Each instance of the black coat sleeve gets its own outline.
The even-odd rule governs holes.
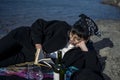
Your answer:
[[[98,55],[94,47],[93,46],[93,42],[89,41],[87,44],[88,49],[89,51],[83,54],[85,54],[84,58],[85,56],[85,69],[89,69],[96,72],[100,72],[102,68],[101,69],[101,64],[100,63],[97,55]]]
[[[94,51],[90,51],[88,52],[82,52],[85,54],[84,57],[84,67],[81,69],[73,73],[70,80],[80,80],[78,79],[83,80],[104,80],[103,76],[102,75],[100,65],[96,55]]]
[[[103,76],[102,75],[101,68],[102,70],[101,65],[98,59],[97,54],[95,50],[91,48],[91,50],[90,48],[88,52],[83,52],[84,55],[85,53],[84,58],[84,67],[83,68],[79,70],[74,73],[72,74],[74,75],[72,75],[70,80],[80,80],[78,79],[85,80],[90,80],[88,79],[93,80],[104,80]]]
[[[32,24],[31,29],[31,36],[34,44],[38,43],[42,43],[43,35],[43,29],[45,28],[43,28],[47,23],[48,22],[42,19],[39,19],[37,20]]]

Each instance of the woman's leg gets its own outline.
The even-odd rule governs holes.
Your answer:
[[[12,31],[7,34],[7,35],[0,39],[0,67],[3,66],[7,66],[5,65],[13,63],[17,60],[13,60],[16,58],[14,57],[18,55],[15,54],[18,54],[22,48],[22,47],[15,39],[14,41],[13,35],[14,37],[15,30]]]
[[[20,53],[13,55],[5,59],[0,61],[0,67],[7,67],[7,66],[21,63],[25,62],[25,58],[24,54]]]
[[[25,61],[29,62],[27,61],[33,61],[35,57],[35,55],[36,49],[32,41],[31,35],[31,31],[30,27],[21,27],[16,30],[16,35],[14,36],[15,40],[17,40],[22,46],[22,50],[20,51],[24,54],[25,58]]]
[[[31,37],[30,34],[30,28],[28,27],[22,27],[18,28],[12,31],[7,35],[0,40],[0,66],[3,65],[4,67],[4,63],[6,63],[5,66],[8,64],[7,62],[9,62],[10,65],[10,63],[13,64],[20,63],[26,61],[33,61],[34,59],[35,48],[33,44],[32,43]]]
[[[12,31],[2,38],[0,40],[0,61],[9,57],[10,56],[11,56],[19,52],[22,48],[22,46],[13,39],[14,31],[15,30]]]

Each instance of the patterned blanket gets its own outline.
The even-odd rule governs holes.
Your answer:
[[[48,66],[44,64],[33,65],[33,63],[29,62],[25,62],[27,63],[18,64],[3,68],[0,68],[0,75],[3,76],[10,76],[14,75],[24,78],[31,80],[42,80],[44,76],[44,78],[48,77],[46,78],[52,78],[53,76],[52,72],[50,71],[53,69]],[[46,67],[46,72],[44,71],[45,69]]]
[[[42,80],[44,78],[49,78],[53,79],[53,71],[51,67],[47,65],[43,64],[33,65],[33,63],[29,62],[25,62],[27,63],[18,64],[3,68],[0,68],[0,76],[10,76],[14,75],[18,76],[22,78],[25,78],[29,80]],[[72,74],[73,73],[77,70],[79,70],[73,66],[72,66],[68,68],[66,72],[66,80],[70,80],[70,77]]]

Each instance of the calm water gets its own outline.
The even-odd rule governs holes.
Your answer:
[[[118,8],[107,5],[100,4],[101,0],[0,0],[0,20],[1,24],[6,23],[10,26],[10,25],[12,26],[13,24],[20,25],[26,25],[30,24],[35,20],[38,18],[42,18],[50,20],[52,19],[56,19],[65,20],[69,22],[69,23],[73,23],[78,17],[79,14],[84,13],[93,18],[94,19],[111,19],[120,20],[120,9]]]

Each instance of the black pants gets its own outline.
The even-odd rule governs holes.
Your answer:
[[[34,45],[32,43],[30,35],[30,28],[26,27],[21,27],[19,28],[18,28],[14,30],[13,30],[1,39],[0,40],[0,67],[3,67],[19,63],[27,61],[32,61],[34,60],[34,56],[35,50]]]

